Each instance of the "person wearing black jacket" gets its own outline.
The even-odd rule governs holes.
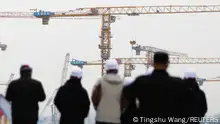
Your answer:
[[[126,100],[126,103],[125,102],[126,106],[121,115],[121,124],[133,124],[133,117],[137,116],[138,108],[137,109],[138,104],[137,106],[136,101],[135,99],[131,100],[127,100],[130,97],[126,97],[127,87],[133,83],[134,79],[129,77],[126,77],[124,80],[124,84],[125,82],[124,86],[123,91],[122,93]],[[130,103],[127,102],[128,101],[130,101]]]
[[[138,112],[139,110],[139,116],[144,117],[146,122],[146,118],[164,118],[164,120],[159,120],[158,124],[159,123],[168,123],[167,117],[185,117],[185,110],[187,107],[185,104],[187,100],[188,89],[183,85],[183,81],[181,78],[175,77],[170,76],[166,70],[168,68],[169,62],[169,58],[167,53],[162,52],[158,52],[154,54],[153,65],[154,69],[152,73],[149,75],[143,75],[136,78],[136,79],[128,88],[126,98],[127,96],[128,100],[138,99],[139,103],[139,107]],[[141,123],[141,118],[139,118],[138,122]],[[148,120],[149,121],[144,123],[153,123]],[[142,122],[144,121],[143,119]]]
[[[5,97],[10,103],[11,101],[12,109],[12,124],[37,124],[38,118],[38,113],[39,109],[38,102],[41,102],[45,100],[46,96],[42,85],[41,82],[31,78],[32,72],[32,68],[27,65],[22,65],[20,69],[20,78],[11,82],[8,86],[6,93],[6,97]]]
[[[189,100],[188,105],[189,103],[188,108],[189,106],[188,111],[189,115],[187,116],[192,117],[196,117],[200,118],[204,117],[207,111],[207,103],[205,94],[200,88],[196,80],[196,72],[191,69],[187,69],[184,74],[184,80],[185,84],[190,90],[192,94]],[[199,124],[199,122],[197,123]]]
[[[90,107],[90,103],[87,91],[84,89],[81,83],[82,74],[82,70],[78,67],[74,67],[73,71],[70,78],[64,85],[60,87],[55,97],[54,102],[55,105],[60,113],[61,113],[60,124],[84,124],[84,120],[88,115]]]

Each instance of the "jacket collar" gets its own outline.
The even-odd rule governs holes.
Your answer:
[[[168,72],[166,71],[168,70],[154,70],[152,73],[153,76],[157,75],[156,76],[158,75],[163,76],[169,76]]]

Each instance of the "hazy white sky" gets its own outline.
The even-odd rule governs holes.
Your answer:
[[[21,19],[6,19],[0,18],[0,41],[8,45],[8,48],[6,52],[0,52],[1,61],[0,62],[0,79],[3,81],[7,81],[10,73],[16,73],[16,77],[19,77],[18,69],[22,62],[28,62],[34,69],[33,76],[38,79],[41,80],[45,88],[48,98],[56,87],[60,86],[61,73],[64,61],[65,53],[70,52],[72,58],[87,60],[95,60],[100,59],[100,52],[98,48],[101,24],[101,20],[51,20],[48,26],[41,25],[41,20]],[[187,14],[165,15],[145,15],[138,17],[128,17],[124,16],[119,20],[112,24],[112,34],[114,38],[112,40],[112,57],[131,57],[131,47],[128,42],[131,40],[136,40],[138,44],[149,45],[174,51],[189,53],[190,56],[195,57],[220,57],[219,43],[220,13],[209,13],[205,14]],[[17,1],[13,0],[7,0],[0,3],[0,11],[29,11],[29,9],[34,8],[56,11],[63,10],[68,10],[81,7],[128,5],[165,5],[176,4],[180,5],[211,4],[220,4],[219,0],[147,0],[141,0],[137,1],[131,0],[125,0],[121,1],[115,0],[82,0],[78,1],[64,0],[21,0]],[[170,70],[171,74],[182,76],[183,72],[186,67],[194,67],[200,77],[211,77],[220,76],[220,67],[217,65],[171,65]],[[220,84],[205,84],[203,88],[207,94],[209,108],[209,112],[211,115],[220,111],[220,100],[218,99],[220,95]],[[91,89],[96,80],[100,75],[100,67],[86,67],[84,70],[84,75],[83,84],[91,93]],[[137,69],[132,73],[135,75],[145,72],[145,66],[137,66]],[[41,103],[41,107],[43,107],[45,103]],[[123,69],[120,73],[123,74]],[[3,91],[4,87],[1,88]]]

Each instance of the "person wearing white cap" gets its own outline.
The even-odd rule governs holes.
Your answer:
[[[57,108],[61,114],[60,123],[61,124],[65,124],[69,123],[76,124],[84,124],[84,119],[88,116],[90,105],[90,103],[87,91],[86,90],[81,84],[82,74],[81,68],[77,67],[77,66],[73,68],[70,78],[64,85],[59,88],[57,93],[54,99],[54,103]]]
[[[207,103],[205,94],[200,88],[198,84],[196,79],[197,77],[197,76],[196,72],[192,69],[189,68],[185,70],[184,75],[184,81],[185,85],[189,90],[190,88],[191,94],[190,93],[189,98],[188,103],[189,103],[188,107],[190,115],[190,117],[204,117],[207,111]]]
[[[117,60],[113,59],[110,59],[106,61],[105,66],[106,74],[99,79],[96,84],[93,91],[92,96],[92,100],[94,107],[96,111],[96,123],[99,124],[106,124],[111,123],[116,124],[120,124],[121,108],[122,108],[121,103],[122,98],[123,82],[124,82],[122,78],[118,75],[118,71],[119,67]]]
[[[195,71],[193,69],[189,68],[185,70],[184,75],[184,79],[190,79],[188,78],[192,79],[196,79],[197,76]]]

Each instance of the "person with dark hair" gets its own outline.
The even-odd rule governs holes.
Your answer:
[[[192,95],[191,96],[189,100],[188,101],[188,114],[189,112],[188,116],[191,117],[197,117],[201,118],[204,117],[207,111],[207,103],[205,94],[200,88],[196,80],[196,72],[191,69],[187,69],[184,74],[184,80],[185,84],[190,90]]]
[[[169,65],[169,57],[167,53],[161,52],[157,52],[154,54],[153,63],[153,72],[149,75],[142,75],[136,78],[135,80],[128,88],[125,98],[129,98],[127,100],[138,99],[139,103],[139,111],[138,115],[142,117],[150,118],[151,117],[155,118],[160,117],[162,118],[167,117],[185,117],[185,111],[184,109],[186,108],[185,104],[187,96],[186,96],[188,92],[187,88],[184,87],[182,78],[177,77],[173,77],[168,74],[167,69]],[[166,120],[159,120],[161,121],[157,123],[169,123],[167,122],[160,122],[163,121],[168,121]]]
[[[73,70],[69,80],[62,86],[59,88],[54,100],[54,103],[60,113],[61,113],[60,124],[84,124],[84,121],[85,119],[88,115],[90,108],[90,103],[87,91],[84,88],[81,83],[82,73],[82,72],[81,68],[77,67],[76,66]]]
[[[105,75],[99,79],[94,87],[92,94],[92,100],[94,107],[96,111],[96,124],[120,124],[120,118],[122,111],[124,108],[124,100],[122,95],[123,85],[123,80],[118,74],[118,63],[115,59],[111,59],[106,61],[105,66],[106,71],[106,75]]]
[[[12,109],[12,124],[37,124],[38,118],[38,113],[39,109],[38,102],[41,102],[45,100],[46,98],[46,96],[42,85],[40,81],[34,79],[33,80],[31,76],[32,74],[32,69],[30,66],[26,65],[22,65],[20,68],[20,78],[11,82],[8,86],[6,93],[6,97],[5,97],[10,103],[11,101]]]

